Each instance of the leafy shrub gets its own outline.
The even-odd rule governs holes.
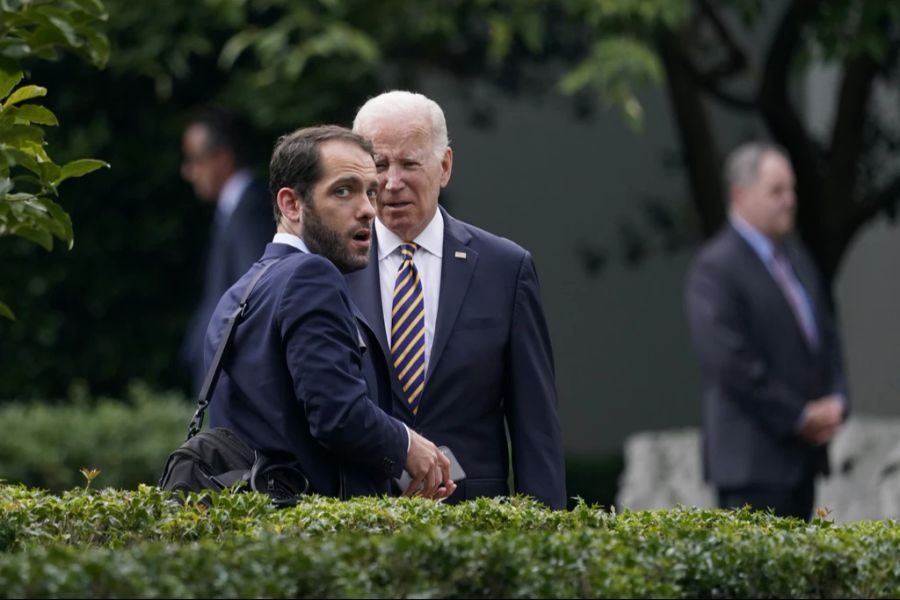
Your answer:
[[[160,475],[166,456],[183,441],[193,406],[184,397],[174,393],[152,393],[142,385],[133,385],[126,400],[75,398],[72,404],[50,405],[39,403],[11,403],[0,406],[0,426],[4,432],[0,439],[0,479],[59,492],[84,483],[81,467],[100,470],[96,485],[120,488],[136,488],[139,483],[155,483]]]
[[[7,597],[708,597],[896,597],[900,592],[900,526],[895,522],[863,522],[840,527],[820,518],[810,524],[746,511],[682,510],[611,513],[581,502],[572,512],[550,511],[529,499],[479,500],[451,507],[418,499],[369,498],[343,502],[312,496],[291,509],[273,510],[262,495],[227,492],[213,495],[212,507],[206,509],[192,497],[182,506],[149,485],[130,491],[77,489],[58,497],[22,486],[0,486],[0,595]]]
[[[19,402],[0,405],[0,425],[5,433],[0,438],[0,479],[46,489],[58,493],[84,483],[80,468],[88,468],[100,470],[96,483],[98,487],[133,489],[140,483],[156,483],[167,455],[183,441],[194,404],[177,393],[154,393],[143,384],[133,384],[125,400],[104,399],[94,400],[75,388],[68,403]],[[616,492],[617,480],[623,468],[622,453],[615,453],[605,457],[567,457],[566,472],[571,508],[579,497],[592,504],[612,505]]]

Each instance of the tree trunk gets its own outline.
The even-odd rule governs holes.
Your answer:
[[[856,195],[858,167],[863,150],[863,133],[866,113],[877,68],[875,62],[866,55],[846,59],[835,117],[827,166],[824,176],[819,234],[822,246],[819,250],[820,264],[824,277],[829,283],[833,281],[845,252],[862,223],[853,218],[858,206]]]
[[[721,167],[717,143],[711,129],[706,107],[698,89],[685,65],[677,59],[682,45],[676,34],[664,29],[657,37],[658,47],[666,73],[668,94],[677,127],[683,158],[688,175],[691,196],[700,219],[701,230],[704,237],[709,237],[720,227],[725,217],[725,197],[721,176]]]

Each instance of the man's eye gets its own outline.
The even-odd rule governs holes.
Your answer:
[[[377,189],[371,189],[367,191],[367,195],[369,199],[373,201],[377,199],[378,191]]]
[[[346,197],[350,195],[350,189],[346,187],[340,187],[336,189],[335,188],[334,194],[339,197]]]
[[[387,170],[387,163],[380,162],[375,164],[377,173],[378,172],[382,172],[386,170]]]

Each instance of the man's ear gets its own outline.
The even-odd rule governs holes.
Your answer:
[[[441,187],[446,187],[450,179],[452,171],[453,155],[452,149],[449,145],[445,150],[444,155],[441,161],[441,167],[442,171],[440,183]]]
[[[289,222],[298,222],[302,216],[301,198],[294,189],[287,187],[281,187],[276,194],[276,201],[283,219]]]

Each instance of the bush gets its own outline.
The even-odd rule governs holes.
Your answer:
[[[227,492],[215,494],[208,510],[193,497],[180,506],[154,488],[142,486],[136,491],[76,489],[58,497],[21,486],[0,486],[0,595],[7,597],[694,597],[896,597],[900,592],[900,526],[895,522],[864,522],[840,527],[819,518],[811,524],[752,512],[684,509],[613,514],[581,502],[573,511],[549,511],[529,499],[479,500],[452,506],[416,499],[368,498],[345,502],[311,496],[292,509],[274,510],[262,495]]]
[[[99,486],[132,489],[140,483],[157,483],[167,455],[184,440],[193,405],[182,396],[174,393],[153,393],[141,385],[133,385],[126,400],[103,399],[93,400],[76,395],[71,404],[49,405],[38,403],[11,403],[0,406],[0,426],[4,430],[0,440],[0,479],[59,492],[84,483],[81,467],[100,470],[97,482]]]
[[[153,393],[143,384],[132,384],[126,400],[103,399],[93,400],[80,391],[73,391],[70,403],[16,403],[0,405],[0,426],[5,432],[0,438],[0,479],[46,489],[57,493],[85,483],[79,469],[90,468],[100,470],[96,486],[123,489],[135,489],[139,483],[156,483],[168,454],[184,440],[189,419],[195,405],[178,393]],[[622,453],[615,453],[605,457],[566,457],[567,488],[570,498],[569,509],[577,503],[576,496],[591,504],[613,505],[617,482],[623,467]]]

